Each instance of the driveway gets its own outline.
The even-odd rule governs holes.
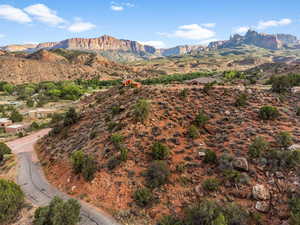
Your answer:
[[[42,169],[34,151],[34,146],[36,142],[50,131],[50,129],[45,129],[31,135],[6,143],[18,157],[18,171],[17,182],[21,187],[27,198],[35,205],[39,206],[43,206],[47,205],[51,201],[53,197],[58,196],[66,200],[70,198],[68,195],[59,191],[53,186],[49,184],[44,175]],[[80,201],[81,207],[81,220],[80,225],[120,225],[111,217],[103,212],[99,211],[85,203]]]

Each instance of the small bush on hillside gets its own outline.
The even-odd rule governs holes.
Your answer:
[[[116,133],[111,136],[111,141],[116,148],[119,149],[122,145],[124,140],[124,136],[120,135],[122,134]]]
[[[155,142],[152,146],[151,148],[152,152],[152,156],[154,160],[162,160],[167,159],[170,153],[170,151],[168,147],[163,144],[159,142]]]
[[[152,192],[147,188],[141,188],[137,190],[136,190],[133,197],[134,197],[135,202],[141,207],[145,207],[152,203],[154,198]]]
[[[299,225],[300,223],[300,196],[294,196],[294,197],[290,199],[289,203],[290,213],[290,224],[293,225]]]
[[[19,186],[13,182],[1,179],[0,180],[0,224],[4,224],[16,218],[19,211],[22,207],[24,202],[24,195]]]
[[[121,111],[120,106],[118,105],[113,105],[115,106],[112,106],[111,110],[112,112],[113,117],[114,116],[120,113]]]
[[[297,86],[300,85],[300,75],[298,74],[289,74],[291,75],[276,76],[272,76],[269,82],[268,83],[272,84],[272,90],[273,92],[282,93],[289,92],[293,86]]]
[[[173,216],[163,216],[158,223],[158,225],[182,225],[182,221],[181,221],[177,218],[176,218]]]
[[[189,90],[190,89],[184,88],[186,89],[181,90],[179,94],[179,96],[182,100],[183,99],[187,98]]]
[[[206,153],[203,160],[204,163],[212,164],[216,164],[217,162],[217,156],[215,152],[211,150],[206,150],[206,152],[204,153]]]
[[[300,106],[298,106],[296,110],[296,115],[299,116],[300,116]]]
[[[288,132],[280,132],[276,137],[277,143],[280,147],[285,148],[287,148],[293,144],[293,142],[291,134]]]
[[[218,168],[222,171],[230,170],[233,169],[232,162],[234,158],[230,155],[225,153],[226,154],[223,154],[219,157],[218,162]]]
[[[124,147],[123,146],[120,150],[120,160],[123,161],[127,161],[128,157],[128,149]]]
[[[91,181],[94,177],[94,175],[97,170],[97,162],[90,156],[85,154],[81,151],[80,150],[74,152],[71,157],[73,168],[74,173],[79,174],[81,173],[86,181]]]
[[[174,225],[233,225],[246,225],[250,224],[250,214],[239,205],[232,203],[224,203],[222,204],[218,202],[211,200],[205,200],[198,202],[193,205],[189,207],[185,210],[185,214],[182,222],[173,218],[174,220]],[[173,223],[166,223],[166,225],[170,225]]]
[[[202,188],[206,191],[217,191],[219,188],[220,183],[219,180],[218,180],[215,178],[209,178],[205,180],[202,184]]]
[[[18,122],[22,122],[23,120],[23,115],[18,112],[17,110],[13,110],[9,118],[10,118],[11,121],[15,123]]]
[[[150,166],[147,171],[147,176],[148,186],[152,188],[155,188],[165,184],[168,182],[170,174],[169,168],[166,162],[164,161],[154,161]]]
[[[194,121],[194,122],[196,126],[202,128],[206,125],[209,120],[209,117],[203,112],[205,111],[200,111],[196,117]]]
[[[277,108],[272,106],[263,106],[262,108],[261,106],[259,113],[259,117],[263,120],[273,120],[279,117],[279,112]]]
[[[300,165],[300,150],[291,151],[275,150],[270,150],[266,156],[268,160],[268,164],[271,168],[275,170],[282,169],[289,169],[298,168]]]
[[[242,107],[247,105],[247,95],[244,93],[240,94],[236,99],[235,102],[235,106],[238,107]]]
[[[192,124],[188,130],[188,137],[193,138],[191,139],[195,139],[199,137],[200,136],[199,131],[197,127],[193,125]]]
[[[79,116],[74,108],[70,108],[66,113],[64,119],[64,126],[69,126],[74,124],[78,121],[79,117]]]
[[[143,99],[139,99],[137,103],[134,106],[134,113],[135,119],[139,122],[145,122],[148,117],[150,113],[150,104],[148,100]]]
[[[80,219],[80,205],[77,200],[71,199],[64,201],[58,197],[54,197],[48,206],[44,207],[39,207],[35,212],[34,218],[33,225],[75,225],[79,223]]]
[[[269,143],[262,137],[256,137],[253,143],[249,146],[249,150],[248,153],[250,157],[254,158],[258,158],[262,155],[261,154],[268,150],[269,146]]]
[[[31,108],[34,107],[34,101],[32,99],[28,99],[26,102],[26,105]]]
[[[224,170],[223,173],[225,180],[227,180],[232,183],[237,184],[248,184],[249,182],[249,177],[245,174],[243,174],[236,170],[232,169],[227,169],[229,170]]]

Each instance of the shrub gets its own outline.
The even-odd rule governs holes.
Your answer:
[[[34,101],[32,99],[28,99],[26,102],[26,105],[31,108],[32,107],[34,107]]]
[[[112,106],[111,110],[112,112],[113,117],[114,116],[120,113],[121,111],[120,106],[118,105],[113,105],[115,106]]]
[[[11,154],[11,150],[5,143],[1,142],[0,143],[0,152],[4,154]]]
[[[249,150],[248,153],[250,157],[255,158],[259,158],[263,152],[264,153],[269,147],[269,143],[265,141],[266,140],[262,137],[256,137],[253,143],[249,146]]]
[[[148,169],[147,174],[148,187],[154,188],[158,187],[167,183],[169,178],[170,174],[169,168],[166,162],[162,161],[154,161],[150,166]]]
[[[72,154],[71,159],[73,167],[73,169],[74,173],[78,174],[82,172],[83,168],[83,165],[85,157],[84,153],[80,150],[78,151],[76,151]]]
[[[300,166],[300,150],[290,151],[274,150],[270,150],[266,156],[268,160],[268,165],[272,168],[276,170],[277,169],[289,169],[296,168]]]
[[[181,99],[185,99],[188,95],[189,89],[185,88],[186,89],[181,90],[179,94],[179,96]]]
[[[217,203],[213,201],[206,200],[199,203],[197,203],[190,207],[186,209],[184,224],[195,225],[200,225],[198,224],[205,225],[227,225],[225,216],[223,212],[222,211],[222,207],[220,207]]]
[[[300,75],[298,74],[289,74],[291,75],[276,76],[272,76],[269,82],[268,83],[272,84],[272,90],[273,92],[282,93],[289,92],[293,86],[298,86],[300,83]]]
[[[247,95],[244,93],[240,94],[236,99],[235,102],[235,106],[238,107],[242,107],[247,105]]]
[[[134,199],[138,206],[139,205],[140,207],[144,207],[149,205],[153,200],[153,195],[151,191],[147,188],[141,188],[137,190],[136,190],[134,194]]]
[[[202,188],[206,191],[217,191],[219,188],[219,184],[220,184],[219,180],[218,180],[215,178],[209,178],[205,180],[202,184]]]
[[[22,207],[24,202],[24,195],[19,186],[13,182],[1,179],[0,180],[0,224],[5,224],[5,223],[10,221],[15,218],[16,218],[19,211]]]
[[[300,223],[300,196],[294,196],[294,197],[290,199],[289,203],[289,207],[291,212],[289,213],[291,214],[290,219],[290,224],[293,225],[299,225]]]
[[[276,139],[279,146],[283,148],[287,148],[293,144],[293,142],[291,134],[288,132],[281,132],[277,135]]]
[[[86,155],[83,162],[82,169],[82,174],[84,178],[86,181],[90,181],[94,179],[94,175],[98,168],[97,167],[97,162],[90,156]]]
[[[75,124],[79,118],[79,116],[74,108],[69,108],[69,109],[66,113],[64,119],[64,126],[69,126]]]
[[[96,172],[98,167],[96,161],[90,156],[85,154],[81,151],[80,150],[74,152],[71,157],[73,168],[74,173],[79,174],[81,173],[86,181],[91,181],[94,177],[95,172]]]
[[[208,122],[209,118],[204,112],[205,111],[200,111],[196,117],[194,122],[197,127],[203,128],[206,124]]]
[[[152,156],[154,160],[162,160],[167,159],[170,153],[169,148],[161,143],[160,142],[156,142],[152,145],[151,150],[152,148]]]
[[[111,137],[111,141],[118,150],[122,145],[124,140],[124,138],[121,134],[117,133],[113,134]]]
[[[193,125],[191,125],[188,131],[188,136],[193,139],[195,139],[199,137],[200,136],[199,131],[197,127]]]
[[[134,115],[137,121],[140,122],[146,122],[144,121],[148,118],[150,111],[150,104],[148,100],[143,99],[139,99],[137,103],[134,106]]]
[[[217,162],[217,156],[215,152],[211,150],[206,150],[206,152],[204,153],[206,153],[203,160],[204,163],[212,164],[216,164]]]
[[[273,120],[280,116],[279,112],[276,107],[268,106],[263,106],[262,108],[261,106],[259,113],[259,117],[263,120]]]
[[[299,116],[300,116],[300,106],[298,106],[296,110],[296,115]]]
[[[22,122],[23,121],[23,117],[22,114],[20,114],[17,110],[13,110],[10,116],[10,120],[15,123],[16,122]]]
[[[120,160],[123,161],[127,161],[128,157],[128,149],[123,147],[120,149]]]
[[[240,172],[233,169],[227,169],[229,170],[224,170],[223,172],[225,179],[226,180],[227,180],[232,183],[236,184],[243,183],[242,180],[243,182],[243,176]]]
[[[80,205],[77,200],[71,199],[64,201],[58,197],[54,197],[48,206],[43,207],[39,207],[35,212],[34,218],[33,225],[74,225],[78,224],[80,220]]]
[[[249,221],[250,217],[248,213],[240,206],[235,204],[230,204],[226,203],[222,205],[214,201],[208,200],[203,201],[195,204],[187,209],[185,215],[184,224],[193,225],[245,225],[250,224]]]
[[[182,225],[182,223],[179,219],[174,217],[175,216],[171,216],[167,215],[169,216],[163,216],[158,223],[158,225]]]

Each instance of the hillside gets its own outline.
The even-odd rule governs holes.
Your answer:
[[[49,180],[60,189],[112,213],[119,219],[127,224],[145,225],[154,224],[165,214],[182,219],[187,216],[184,212],[187,207],[205,199],[215,200],[224,205],[236,204],[231,221],[235,219],[240,222],[231,224],[270,224],[279,225],[287,222],[290,216],[288,200],[299,188],[299,156],[279,145],[278,136],[281,132],[289,132],[292,137],[287,144],[300,143],[300,117],[296,115],[296,110],[299,105],[300,93],[280,98],[271,92],[257,89],[240,90],[226,87],[216,87],[206,92],[199,86],[171,85],[173,86],[149,86],[138,89],[122,88],[116,87],[83,99],[79,118],[73,116],[72,122],[58,125],[50,135],[42,139],[37,147],[42,164]],[[74,175],[72,168],[71,155],[78,150],[93,157],[98,168],[94,178],[89,182],[85,181],[81,175]],[[258,117],[260,108],[266,105],[277,107],[279,111],[279,118],[263,121]],[[258,136],[262,136],[270,145],[256,144],[252,149],[264,149],[258,156],[249,153],[249,147]],[[169,155],[165,147],[158,147],[166,152],[159,155],[151,154],[153,144],[158,142],[169,149]],[[247,96],[246,105],[239,107],[235,105],[236,99],[243,93]],[[135,191],[148,187],[147,191],[138,198]],[[158,164],[153,161],[158,158],[164,160]],[[144,116],[144,123],[136,121]],[[145,202],[138,202],[142,198],[146,198]],[[142,99],[147,99],[147,101],[138,102]],[[146,203],[143,208],[140,203]]]
[[[103,57],[91,53],[68,50],[57,49],[52,51],[43,50],[30,54],[21,53],[23,54],[3,53],[0,57],[0,80],[10,82],[16,84],[32,82],[68,80],[74,80],[79,78],[86,79],[98,78],[103,79],[113,79],[142,78],[150,76],[156,76],[154,72],[143,69],[138,69],[122,64],[110,61]]]

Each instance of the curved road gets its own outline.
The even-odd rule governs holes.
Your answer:
[[[59,191],[54,187],[48,183],[43,173],[42,169],[34,151],[34,146],[38,139],[45,135],[49,132],[49,129],[45,129],[28,136],[6,143],[18,157],[18,170],[17,183],[20,185],[26,196],[34,205],[40,206],[44,206],[48,204],[54,196],[58,196],[66,200],[70,198],[68,195]],[[120,225],[111,217],[103,213],[80,201],[81,207],[81,220],[80,225]]]

